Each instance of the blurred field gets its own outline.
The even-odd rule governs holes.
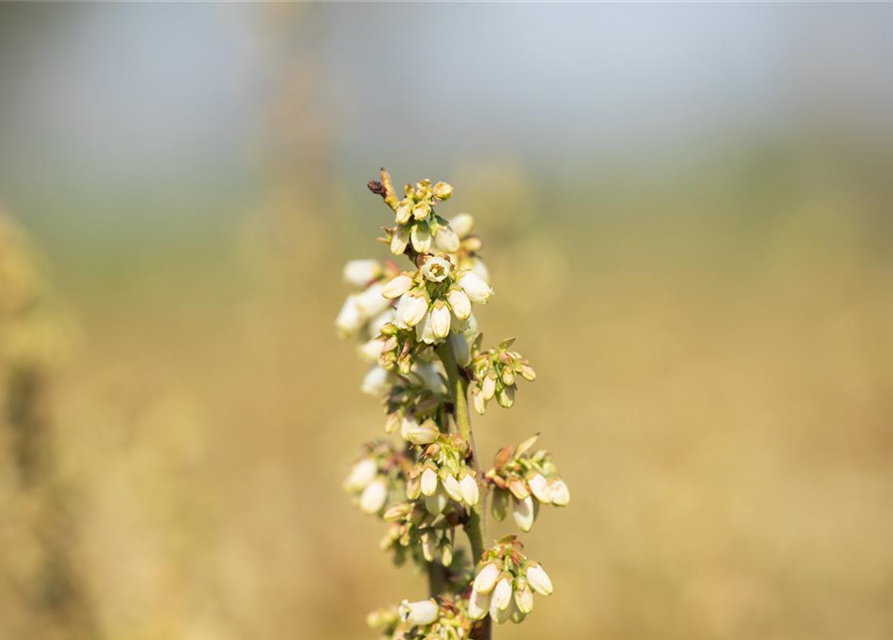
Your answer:
[[[893,94],[877,34],[893,25],[889,9],[735,9],[735,15],[678,8],[679,33],[704,20],[720,35],[735,33],[735,18],[760,15],[739,40],[742,47],[760,34],[803,59],[836,43],[856,59],[834,71],[799,63],[785,69],[800,91],[781,124],[689,141],[710,124],[697,118],[680,141],[641,142],[641,161],[624,145],[583,148],[552,125],[568,114],[538,103],[528,147],[517,147],[511,126],[490,122],[460,138],[430,136],[430,123],[404,104],[383,116],[390,90],[349,83],[371,64],[402,59],[408,52],[375,30],[385,22],[442,21],[449,32],[474,9],[269,6],[267,10],[97,5],[87,8],[0,9],[8,52],[46,59],[32,68],[0,53],[0,83],[20,89],[12,106],[0,106],[0,128],[16,145],[0,149],[0,200],[46,261],[52,311],[63,342],[45,364],[48,465],[32,487],[22,479],[10,435],[1,437],[0,639],[66,638],[274,640],[375,637],[363,624],[368,610],[425,593],[424,579],[392,566],[376,548],[383,526],[351,509],[340,482],[361,441],[384,433],[379,406],[357,390],[364,368],[331,326],[343,296],[339,266],[349,258],[385,255],[373,237],[388,215],[363,185],[386,163],[400,182],[425,177],[452,181],[457,191],[443,213],[474,213],[497,295],[479,316],[488,342],[512,335],[539,373],[510,411],[494,409],[474,424],[485,457],[540,430],[572,490],[570,508],[544,511],[524,543],[552,574],[557,590],[520,626],[500,626],[496,638],[643,638],[825,639],[893,637],[893,345],[892,174],[887,104]],[[123,97],[131,74],[167,77],[150,59],[149,22],[168,36],[188,68],[245,69],[219,86],[250,99],[184,145],[193,151],[171,170],[181,146],[146,143],[119,155],[114,140],[143,140],[136,125],[151,116],[152,96]],[[138,43],[118,58],[128,75],[111,67],[84,80],[114,87],[96,109],[128,116],[108,138],[79,142],[76,133],[104,129],[79,118],[76,99],[46,122],[28,117],[23,93],[44,105],[37,78],[78,47],[36,52],[27,45],[28,30],[78,34],[93,44],[86,61],[102,67],[127,33]],[[210,109],[214,96],[195,103],[169,87],[162,115],[193,132],[181,111]],[[534,32],[532,8],[484,8],[478,18]],[[653,26],[669,9],[592,8],[605,18]],[[641,85],[659,81],[640,63],[598,59],[603,76],[626,73]],[[472,72],[475,62],[443,53],[437,59],[450,77]],[[527,95],[512,84],[478,98],[486,115],[495,101]],[[810,100],[844,85],[850,97],[824,110]],[[86,151],[81,173],[52,151]],[[188,28],[223,24],[210,45]],[[706,35],[703,46],[723,68],[725,50]],[[549,70],[526,70],[537,78],[570,88],[576,78],[546,79]],[[359,93],[348,107],[334,98],[347,87]],[[627,135],[652,113],[629,115]],[[195,44],[233,56],[225,65]],[[393,126],[387,145],[379,139],[381,121]],[[550,18],[571,29],[560,7]],[[578,123],[605,116],[596,108]],[[0,363],[7,386],[11,360]],[[34,134],[46,150],[25,143]],[[81,96],[78,84],[61,96]]]

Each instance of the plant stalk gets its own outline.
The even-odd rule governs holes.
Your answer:
[[[467,393],[468,381],[463,371],[461,371],[454,354],[453,345],[454,336],[451,334],[448,340],[437,346],[436,351],[443,364],[447,374],[453,403],[453,412],[460,436],[467,442],[471,454],[470,461],[473,469],[477,475],[480,487],[480,498],[477,504],[469,509],[469,516],[463,527],[469,540],[475,565],[480,561],[484,551],[484,539],[487,532],[483,507],[486,501],[486,484],[481,482],[483,476],[471,424]],[[491,622],[489,616],[481,622],[480,633],[475,637],[479,640],[491,640]]]

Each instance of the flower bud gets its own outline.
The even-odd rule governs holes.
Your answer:
[[[347,283],[357,287],[364,287],[373,280],[379,277],[382,273],[381,265],[378,260],[370,259],[365,260],[354,260],[347,262],[343,269],[343,278]]]
[[[453,475],[447,475],[445,479],[443,479],[443,485],[446,492],[450,498],[458,502],[463,502],[463,497],[459,482]]]
[[[473,589],[469,597],[468,604],[468,611],[469,617],[473,620],[482,620],[487,614],[489,609],[491,597],[489,593],[481,593]]]
[[[465,503],[471,506],[473,506],[479,502],[479,489],[476,479],[470,474],[465,474],[459,482],[462,497]]]
[[[427,466],[423,471],[421,475],[421,493],[427,497],[430,497],[434,495],[437,489],[438,479],[437,473],[433,467]]]
[[[491,512],[495,520],[499,521],[503,521],[507,515],[510,501],[510,496],[508,491],[498,488],[494,490],[491,506]]]
[[[552,500],[552,504],[556,506],[566,506],[569,502],[570,498],[569,489],[565,482],[560,478],[552,478],[549,482],[549,489]]]
[[[402,520],[412,510],[412,506],[403,502],[399,504],[396,504],[385,512],[381,517],[385,522],[395,522],[398,520]]]
[[[404,599],[398,610],[401,620],[412,626],[423,626],[428,625],[436,621],[439,617],[439,607],[433,599],[410,603]]]
[[[368,321],[368,326],[369,336],[373,338],[381,334],[381,332],[385,325],[393,322],[395,318],[394,309],[389,307],[379,315]]]
[[[526,380],[531,382],[535,380],[536,376],[535,372],[533,368],[526,364],[522,364],[520,368],[520,373]]]
[[[449,567],[452,563],[453,559],[453,554],[452,545],[448,543],[443,545],[441,552],[441,562],[445,567]]]
[[[439,339],[445,338],[449,335],[450,329],[451,315],[450,311],[442,301],[438,300],[433,306],[430,314],[431,318],[432,331],[435,337]]]
[[[496,378],[489,375],[484,378],[484,379],[481,383],[481,391],[485,399],[489,400],[493,398],[495,394],[496,390]]]
[[[433,562],[435,557],[436,547],[436,539],[431,533],[425,532],[420,537],[423,556],[427,562]]]
[[[526,498],[531,494],[525,482],[519,478],[516,477],[508,480],[508,488],[517,500],[522,500]]]
[[[388,415],[386,420],[385,429],[386,433],[393,433],[397,430],[398,426],[402,425],[403,418],[399,412],[395,412]]]
[[[505,385],[513,385],[515,382],[515,378],[514,373],[509,367],[505,367],[502,372],[501,376],[502,380]]]
[[[420,481],[420,477],[417,475],[410,475],[406,482],[406,490],[407,500],[414,501],[419,498],[421,492]]]
[[[533,563],[526,569],[526,577],[529,583],[534,590],[543,595],[547,596],[551,594],[553,590],[553,586],[551,580],[544,570],[539,564]]]
[[[514,402],[515,391],[514,387],[504,386],[497,394],[497,401],[500,406],[504,408],[510,408]]]
[[[416,336],[418,340],[427,344],[433,344],[439,340],[435,334],[434,327],[433,314],[428,312],[424,317],[416,326]]]
[[[449,220],[449,225],[460,238],[470,234],[474,226],[474,217],[467,213],[461,213]]]
[[[532,591],[525,581],[523,586],[518,590],[514,594],[516,607],[524,614],[528,614],[533,610],[534,604],[533,592]]]
[[[520,529],[524,532],[530,532],[535,518],[534,506],[532,497],[528,495],[525,499],[519,500],[516,498],[513,502],[513,518]]]
[[[528,478],[528,485],[531,492],[541,503],[548,504],[551,502],[551,494],[548,482],[544,476],[539,473],[535,473],[532,477]]]
[[[350,295],[345,301],[335,321],[336,326],[338,333],[341,337],[347,337],[356,334],[363,325],[365,318],[357,302],[357,295]]]
[[[424,318],[428,308],[428,301],[423,297],[410,294],[405,294],[400,300],[398,304],[398,312],[400,315],[400,319],[407,327],[414,327]]]
[[[493,292],[492,288],[479,276],[473,272],[468,271],[462,274],[459,278],[458,283],[462,288],[472,302],[480,304],[485,304]]]
[[[473,405],[476,412],[481,415],[484,415],[486,408],[486,400],[482,392],[477,393],[473,394]]]
[[[447,299],[451,307],[452,311],[459,320],[466,320],[471,314],[471,303],[466,293],[462,289],[454,288],[447,295]]]
[[[401,274],[388,281],[383,287],[382,294],[385,298],[392,299],[398,298],[410,290],[413,284],[412,278],[405,274]]]
[[[506,609],[499,609],[495,605],[494,600],[491,596],[490,609],[490,615],[492,620],[497,624],[502,624],[511,618],[511,607],[507,607]]]
[[[512,597],[512,580],[509,575],[503,574],[496,584],[493,594],[491,604],[491,613],[494,606],[500,610],[506,609],[511,601]]]
[[[410,221],[412,214],[412,208],[408,202],[405,200],[400,202],[400,203],[395,210],[395,219],[397,224],[403,225]]]
[[[370,458],[364,458],[353,465],[349,474],[344,483],[345,490],[352,491],[359,491],[369,485],[375,478],[378,472],[378,466],[374,460]]]
[[[383,287],[381,283],[376,282],[368,286],[365,290],[358,294],[356,301],[359,308],[365,318],[372,318],[383,312],[390,307],[390,301],[382,295]]]
[[[517,605],[514,599],[509,608],[509,618],[513,623],[518,624],[524,621],[526,614],[519,609]]]
[[[473,590],[481,594],[486,594],[493,590],[500,575],[500,571],[496,564],[491,562],[483,566],[476,576],[473,583]]]
[[[362,511],[368,514],[374,514],[380,511],[386,502],[388,495],[388,491],[387,484],[383,478],[379,478],[366,487],[360,497],[359,506]]]
[[[406,249],[410,239],[410,234],[407,229],[400,227],[394,231],[391,238],[390,247],[392,254],[397,255],[403,255]]]
[[[413,207],[412,212],[414,218],[420,221],[425,219],[429,214],[431,210],[430,205],[426,202],[419,202]]]
[[[409,423],[404,419],[401,430],[401,434],[404,439],[415,445],[423,445],[432,443],[436,440],[440,432],[435,422],[431,419],[427,419],[421,425],[414,421]]]
[[[430,513],[434,515],[440,514],[446,506],[448,502],[448,499],[444,491],[438,489],[433,496],[425,497],[424,501],[426,510]]]
[[[449,184],[441,181],[434,185],[433,192],[435,197],[440,200],[446,200],[450,198],[453,191],[453,187]]]
[[[457,234],[448,226],[441,226],[434,236],[434,245],[441,251],[447,253],[454,253],[460,248],[460,240]]]

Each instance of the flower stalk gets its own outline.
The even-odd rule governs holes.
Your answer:
[[[535,373],[527,360],[511,348],[515,339],[504,340],[495,347],[485,350],[473,308],[487,303],[493,295],[488,270],[478,254],[482,247],[470,215],[460,214],[448,220],[438,214],[439,206],[454,195],[451,184],[426,180],[405,185],[401,200],[384,168],[380,180],[367,183],[394,213],[394,227],[386,227],[384,241],[393,256],[408,258],[410,269],[404,272],[394,260],[353,260],[342,270],[345,281],[356,289],[343,304],[335,323],[339,335],[358,339],[358,355],[371,365],[360,386],[364,392],[381,397],[386,415],[384,432],[400,438],[400,444],[379,440],[366,444],[343,485],[361,511],[381,518],[388,526],[380,546],[400,565],[409,561],[427,577],[430,600],[409,602],[371,613],[367,620],[388,639],[491,640],[492,623],[520,622],[532,611],[534,594],[550,595],[553,585],[541,565],[522,554],[523,545],[513,535],[493,542],[487,535],[485,505],[489,496],[493,516],[500,521],[510,512],[521,531],[531,530],[542,503],[561,507],[569,502],[569,492],[548,451],[529,452],[538,435],[497,452],[493,468],[484,472],[471,424],[470,398],[477,413],[484,413],[490,400],[505,409],[514,406],[518,380],[534,381]],[[456,544],[457,528],[467,536],[469,552]]]

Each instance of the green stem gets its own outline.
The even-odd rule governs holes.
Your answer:
[[[468,381],[457,362],[452,348],[454,337],[451,333],[448,340],[437,346],[436,351],[443,364],[447,374],[454,408],[454,416],[460,435],[468,444],[471,455],[470,459],[472,467],[476,473],[481,487],[481,494],[478,503],[469,509],[469,516],[464,526],[465,532],[469,540],[475,565],[480,561],[483,554],[486,523],[483,508],[486,498],[486,485],[480,481],[483,477],[471,424],[467,393]],[[481,640],[489,640],[491,636],[490,620],[488,616],[482,622],[480,633],[475,637]]]
[[[430,596],[434,598],[444,591],[446,579],[445,572],[445,568],[438,561],[428,562],[427,569]]]

